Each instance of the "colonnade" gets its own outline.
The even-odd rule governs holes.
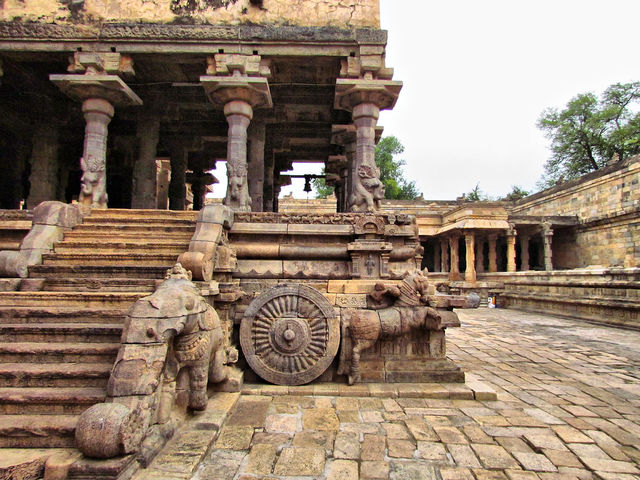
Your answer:
[[[272,159],[265,159],[266,127],[264,121],[253,122],[255,110],[273,108],[268,78],[270,74],[269,63],[257,55],[219,53],[209,57],[206,74],[200,77],[200,82],[210,102],[223,111],[228,124],[226,161],[228,182],[224,203],[236,211],[261,211],[277,206],[276,198],[266,198],[265,192],[277,193],[277,180]],[[124,73],[133,76],[133,61],[128,56],[113,52],[76,52],[72,58],[71,73],[50,75],[50,80],[72,99],[81,103],[85,121],[84,147],[81,162],[82,175],[79,202],[88,208],[106,208],[108,204],[106,181],[107,140],[110,121],[119,107],[141,106],[143,102],[121,77]],[[334,126],[333,143],[343,148],[342,162],[336,184],[341,211],[372,212],[378,209],[384,190],[374,158],[379,112],[394,106],[402,84],[386,78],[377,79],[369,70],[356,78],[339,78],[337,82],[334,108],[351,112],[353,124]],[[137,126],[136,157],[132,172],[131,207],[136,208],[157,208],[156,162],[160,131],[160,120],[141,113]],[[188,139],[169,139],[163,143],[170,145],[171,180],[168,189],[169,209],[184,210],[190,145]],[[34,156],[35,168],[43,174],[41,181],[35,181],[29,204],[52,198],[53,175],[47,169],[57,152],[54,146],[57,132],[52,129],[41,137],[48,147],[38,147],[38,154]],[[204,189],[194,189],[194,195],[204,195]],[[199,197],[193,204],[203,203]]]
[[[506,260],[503,271],[510,272],[531,270],[530,253],[530,247],[533,236],[529,228],[525,233],[519,234],[514,227],[504,230],[491,232],[468,230],[457,231],[436,237],[438,242],[433,249],[433,262],[437,270],[449,273],[449,280],[454,281],[477,282],[477,273],[495,273],[499,271],[499,240],[504,241],[502,249],[506,246]],[[553,270],[552,249],[553,230],[550,225],[543,223],[538,227],[536,235],[539,234],[542,240],[541,257],[539,261],[546,271]],[[464,239],[464,271],[460,272],[460,249],[461,239]],[[516,248],[517,243],[519,247],[519,263],[517,263]],[[487,253],[485,258],[485,249]]]

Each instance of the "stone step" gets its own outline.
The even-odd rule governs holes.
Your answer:
[[[0,387],[74,387],[78,386],[85,387],[105,387],[112,367],[112,363],[49,363],[45,364],[27,363],[0,363]]]
[[[76,277],[70,278],[61,276],[46,278],[44,285],[43,291],[69,291],[73,292],[84,291],[132,292],[136,292],[150,294],[155,290],[156,286],[161,280],[157,279],[114,278],[87,277],[89,278]]]
[[[36,292],[0,292],[0,306],[24,306],[43,307],[51,305],[60,306],[66,306],[111,308],[122,309],[130,306],[140,298],[146,296],[146,293],[130,292],[49,292],[40,291]]]
[[[106,397],[106,392],[104,388],[57,387],[53,388],[39,387],[19,388],[5,387],[0,389],[0,415],[48,414],[50,415],[79,414],[91,406],[104,401]]]
[[[132,279],[163,279],[166,272],[169,267],[165,266],[129,265],[124,266],[120,265],[34,265],[29,268],[30,277],[35,278],[44,278],[49,279],[53,278],[72,279],[77,280],[95,278],[102,280],[103,279],[123,278]]]
[[[8,342],[3,339],[0,343],[0,362],[10,363],[26,362],[49,363],[77,363],[81,362],[94,363],[114,363],[120,344],[116,343],[63,343],[53,342],[49,343],[20,341]]]
[[[79,226],[73,230],[65,233],[64,241],[94,242],[103,242],[116,241],[120,242],[135,241],[142,239],[149,241],[149,239],[156,240],[171,240],[188,242],[192,237],[194,232],[193,228],[186,229],[182,227],[168,230],[162,229],[150,230],[143,226],[129,231],[111,230],[83,229],[78,230]]]
[[[0,327],[0,342],[49,342],[53,345],[57,342],[65,342],[80,343],[84,345],[107,344],[119,342],[122,330],[122,324],[88,323],[48,323],[44,324],[32,323],[2,323]]]
[[[173,218],[151,217],[146,218],[118,217],[109,218],[93,217],[90,216],[84,219],[81,225],[86,226],[99,225],[120,226],[124,225],[153,226],[163,226],[167,228],[174,226],[188,226],[195,227],[196,222],[195,218],[191,219],[183,218]]]
[[[0,448],[41,448],[64,447],[75,447],[74,433],[78,415],[48,415],[0,415]]]
[[[168,268],[175,264],[179,255],[174,253],[169,254],[140,252],[142,253],[124,253],[102,254],[97,255],[91,252],[84,253],[51,253],[42,255],[44,265],[53,265],[57,266],[62,265],[68,266],[87,265],[92,265],[103,266],[108,265],[131,266],[162,266]]]
[[[87,218],[136,218],[140,219],[155,218],[178,219],[190,219],[195,221],[198,211],[180,210],[139,209],[108,208],[110,209],[103,209],[93,210]]]
[[[128,312],[128,305],[121,309],[114,308],[110,309],[50,306],[46,305],[41,307],[15,306],[0,306],[0,322],[5,323],[40,324],[41,326],[45,324],[74,324],[78,323],[87,324],[122,324]]]
[[[119,238],[122,236],[135,235],[140,235],[152,238],[159,238],[169,236],[184,238],[185,237],[190,238],[195,231],[195,224],[191,225],[177,225],[162,223],[155,224],[151,223],[147,224],[137,223],[121,224],[99,223],[93,224],[82,224],[78,225],[70,232],[65,235],[65,239],[70,239],[81,235],[85,236],[89,235],[96,238],[106,237]]]
[[[155,239],[151,242],[146,238],[140,238],[128,241],[114,240],[108,237],[103,241],[85,241],[67,240],[54,244],[54,253],[76,253],[100,255],[103,254],[136,254],[140,252],[171,254],[178,256],[182,253],[188,251],[189,241],[165,239]]]

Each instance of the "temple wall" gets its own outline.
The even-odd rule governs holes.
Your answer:
[[[578,215],[579,224],[575,231],[574,241],[563,242],[562,235],[554,239],[554,263],[564,268],[575,268],[593,265],[635,267],[640,265],[640,156],[635,156],[618,165],[614,165],[559,186],[528,197],[517,203],[510,213],[517,215]],[[568,247],[563,249],[565,242]]]
[[[20,20],[24,22],[63,23],[130,22],[160,23],[183,22],[187,20],[197,23],[224,24],[234,25],[246,23],[264,25],[288,25],[322,27],[359,28],[379,28],[379,0],[263,0],[262,5],[254,5],[248,0],[158,0],[153,2],[146,0],[129,0],[125,2],[114,0],[86,0],[77,13],[70,11],[69,2],[53,0],[4,0],[0,5],[0,21]]]
[[[511,213],[521,215],[577,215],[582,222],[586,222],[635,210],[640,202],[640,189],[638,185],[640,178],[640,156],[634,156],[621,165],[614,165],[593,173],[586,175],[581,178],[525,198],[515,205]]]

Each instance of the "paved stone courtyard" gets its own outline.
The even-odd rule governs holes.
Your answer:
[[[450,332],[449,355],[474,377],[493,387],[498,392],[498,401],[439,398],[381,398],[373,397],[216,394],[205,414],[189,422],[147,469],[139,472],[134,479],[248,480],[253,479],[392,479],[396,480],[457,479],[561,480],[588,479],[617,480],[640,479],[640,333],[563,319],[508,310],[482,308],[475,311],[458,311],[463,326]]]

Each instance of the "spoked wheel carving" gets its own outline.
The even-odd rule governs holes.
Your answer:
[[[264,292],[252,301],[246,311],[240,327],[240,343],[247,362],[256,373],[265,380],[280,385],[298,385],[307,383],[318,377],[329,367],[337,352],[339,344],[339,321],[332,306],[322,294],[313,288],[302,285],[278,285]]]

